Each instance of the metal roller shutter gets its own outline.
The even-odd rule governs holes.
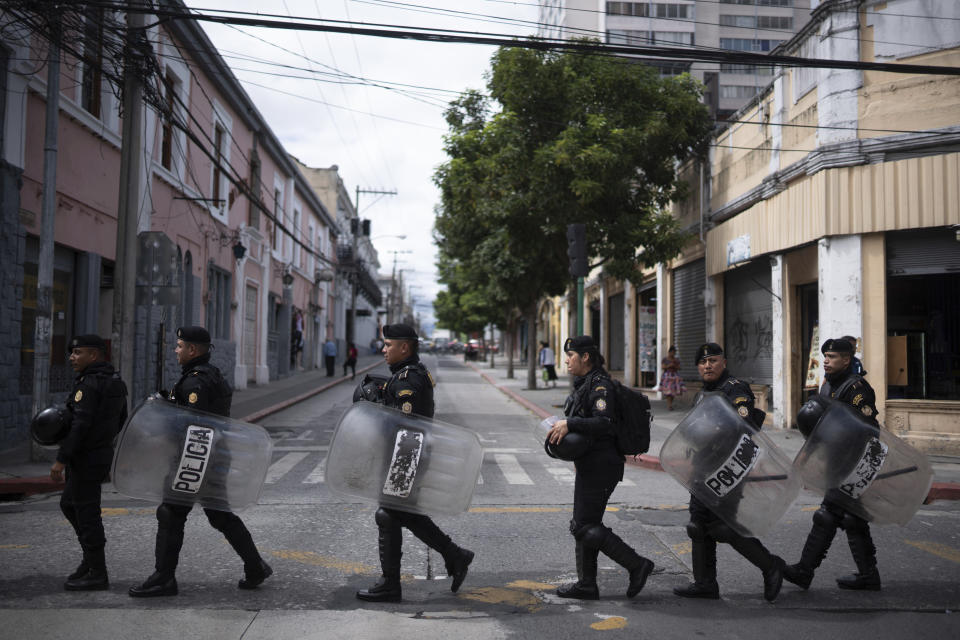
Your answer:
[[[677,349],[677,356],[681,362],[680,376],[686,380],[696,380],[699,376],[694,359],[698,347],[705,342],[705,311],[703,299],[703,293],[705,285],[705,261],[701,259],[673,270],[673,344]],[[658,380],[660,375],[659,360],[667,355],[658,353]]]
[[[772,385],[772,358],[772,303],[770,262],[763,258],[750,264],[726,273],[724,284],[724,348],[731,373],[741,379],[752,383]]]
[[[960,243],[957,238],[957,233],[951,227],[899,232],[891,232],[886,235],[886,249],[887,273],[891,276],[901,276],[955,273],[960,272]]]

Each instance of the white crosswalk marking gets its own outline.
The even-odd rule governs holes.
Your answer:
[[[314,484],[323,483],[324,478],[326,458],[323,458],[311,472],[302,482],[304,484]]]
[[[636,484],[631,480],[625,477],[621,482],[620,484],[624,486],[636,486]]]
[[[303,451],[294,451],[286,454],[269,466],[264,483],[274,483],[286,474],[301,461],[309,455],[309,452]]]
[[[568,467],[554,466],[548,466],[547,469],[560,484],[572,484],[575,480],[575,474],[574,470]]]
[[[526,473],[514,454],[496,453],[494,457],[497,464],[509,484],[522,485],[534,485],[533,481]]]

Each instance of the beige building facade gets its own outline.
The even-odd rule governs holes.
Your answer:
[[[773,427],[794,427],[797,410],[822,379],[818,347],[827,337],[853,336],[877,400],[881,422],[904,439],[931,454],[960,454],[960,77],[856,70],[778,68],[772,82],[715,135],[708,162],[684,167],[694,189],[691,197],[673,210],[693,239],[679,258],[646,274],[642,288],[594,277],[585,304],[588,320],[591,304],[600,311],[600,322],[584,324],[588,334],[598,330],[606,353],[625,351],[616,374],[633,385],[651,387],[650,361],[657,363],[670,345],[677,345],[687,383],[697,380],[692,356],[699,343],[712,339],[725,345],[730,371],[750,381]],[[960,6],[936,5],[936,17],[902,19],[902,15],[929,16],[929,5],[913,0],[818,2],[809,23],[775,53],[805,57],[960,67]],[[652,307],[656,316],[655,355],[647,355],[648,332],[638,329]]]

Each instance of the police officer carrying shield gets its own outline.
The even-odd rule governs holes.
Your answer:
[[[101,485],[107,478],[113,455],[113,442],[127,418],[126,386],[111,364],[106,361],[106,343],[98,335],[80,335],[71,339],[69,359],[71,366],[77,374],[67,405],[68,416],[72,417],[69,431],[62,441],[50,473],[52,480],[59,482],[66,473],[66,484],[60,502],[61,510],[76,532],[83,554],[81,563],[64,584],[65,590],[84,591],[109,589],[105,560],[105,535],[101,517]]]
[[[876,563],[876,549],[871,536],[868,522],[860,517],[847,511],[831,498],[831,492],[827,491],[822,503],[813,516],[813,525],[804,545],[799,562],[785,567],[784,578],[804,589],[809,588],[815,572],[825,557],[838,528],[846,530],[850,550],[857,566],[857,573],[836,579],[838,586],[843,589],[862,590],[880,590],[881,582]],[[879,427],[876,417],[875,394],[868,382],[853,370],[854,345],[846,339],[828,339],[822,346],[825,380],[819,391],[819,396],[850,404],[875,426]],[[823,403],[814,398],[801,408],[797,419],[800,430],[807,437],[825,410]]]
[[[716,577],[716,542],[725,542],[762,571],[764,584],[764,599],[772,602],[777,596],[782,586],[784,562],[781,558],[770,553],[757,538],[748,538],[736,532],[692,494],[689,505],[690,521],[687,525],[687,531],[692,543],[692,561],[694,581],[685,587],[674,588],[674,593],[681,597],[719,599],[719,589]],[[720,391],[734,407],[742,418],[759,430],[762,426],[764,412],[754,407],[755,398],[748,384],[733,377],[726,368],[726,361],[722,347],[716,343],[706,343],[697,350],[698,371],[703,383],[703,391]],[[732,494],[728,499],[735,498]]]
[[[402,526],[444,557],[447,572],[452,578],[451,591],[456,592],[465,578],[475,553],[458,546],[427,516],[380,506],[375,515],[379,533],[379,553],[383,577],[372,587],[355,592],[359,600],[375,602],[399,602],[402,597],[400,578],[402,539]],[[416,414],[430,418],[434,416],[433,377],[421,362],[418,353],[419,340],[414,328],[404,324],[383,325],[382,331],[384,339],[383,353],[392,375],[382,387],[367,380],[361,383],[359,392],[353,397],[376,401],[409,414]]]
[[[175,352],[182,367],[181,377],[174,387],[169,399],[179,405],[228,417],[233,393],[217,366],[210,364],[210,334],[202,327],[191,326],[178,328]],[[184,536],[184,525],[192,506],[164,502],[157,509],[158,526],[155,551],[155,572],[141,585],[130,588],[129,595],[133,597],[148,597],[176,595],[178,591],[175,573]],[[240,518],[231,512],[204,508],[205,513],[211,526],[221,532],[243,561],[245,575],[238,583],[239,589],[254,589],[273,573],[271,568],[261,557],[249,532]]]
[[[548,435],[548,442],[558,445],[569,433],[587,437],[585,451],[574,459],[576,473],[574,491],[573,517],[570,523],[570,532],[576,540],[575,552],[578,581],[558,587],[556,594],[561,597],[594,600],[600,598],[596,579],[599,552],[603,553],[629,571],[629,582],[626,595],[632,598],[640,592],[654,567],[654,563],[640,555],[601,522],[609,499],[624,474],[624,457],[617,450],[613,425],[616,418],[615,396],[609,375],[603,367],[604,360],[590,335],[567,339],[564,345],[567,369],[575,378],[573,391],[566,400],[564,411],[566,418],[555,422]]]

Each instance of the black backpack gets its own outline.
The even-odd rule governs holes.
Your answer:
[[[619,452],[624,455],[635,455],[647,452],[650,445],[650,426],[652,418],[651,406],[649,400],[646,396],[615,380],[611,380],[615,390],[616,398],[616,419],[614,431]]]

